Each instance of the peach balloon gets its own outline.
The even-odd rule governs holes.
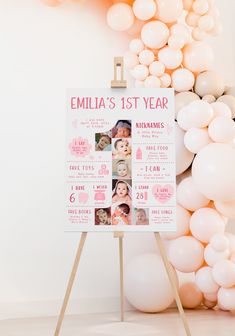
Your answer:
[[[186,133],[184,139],[184,143],[187,149],[193,153],[197,153],[203,148],[207,145],[212,142],[208,134],[207,128],[190,128]]]
[[[148,20],[152,18],[155,14],[156,10],[156,4],[154,0],[135,0],[133,4],[133,11],[136,17],[141,20]]]
[[[213,235],[210,240],[211,247],[216,251],[220,252],[224,251],[229,248],[229,241],[227,237],[223,234],[218,234],[220,233]]]
[[[132,9],[132,7],[125,3],[117,3],[112,5],[109,9],[107,13],[107,22],[110,28],[111,28],[116,31],[125,31],[127,30],[133,25],[134,21],[134,15]]]
[[[231,201],[235,199],[235,173],[234,175],[235,167],[235,148],[227,144],[212,143],[203,148],[196,156],[192,166],[192,175],[194,179],[196,185],[199,190],[203,194],[208,198],[212,200],[219,201]]]
[[[220,252],[216,251],[212,248],[211,244],[209,244],[205,247],[204,256],[205,260],[208,265],[212,267],[219,261],[221,260],[228,259],[229,255],[229,251],[228,249],[224,251]]]
[[[216,98],[220,97],[223,94],[225,86],[224,85],[224,81],[222,77],[217,73],[214,71],[206,71],[204,72],[199,74],[196,79],[195,86],[195,91],[198,95],[202,97],[208,94],[212,95]]]
[[[139,60],[137,55],[131,52],[126,52],[124,56],[124,62],[125,66],[129,69],[133,69],[135,66],[139,64]]]
[[[216,201],[214,203],[217,210],[224,216],[230,218],[235,218],[235,200],[231,200],[233,201],[224,202]]]
[[[212,276],[212,268],[207,266],[201,268],[196,272],[195,277],[195,281],[199,289],[204,293],[213,293],[217,291],[218,291],[219,287],[217,283],[214,280]]]
[[[172,87],[178,92],[188,91],[192,89],[194,85],[195,80],[194,75],[192,72],[187,69],[178,69],[174,71],[173,72],[171,76],[172,80]]]
[[[202,100],[204,100],[208,102],[209,103],[213,103],[217,100],[216,99],[213,95],[206,95],[202,97]]]
[[[229,288],[225,288],[221,287],[218,292],[218,301],[219,305],[221,305],[224,309],[229,310],[235,310],[235,287]]]
[[[221,260],[215,264],[212,271],[212,275],[215,282],[220,286],[227,288],[231,287],[235,285],[235,265],[232,261],[228,260]]]
[[[156,0],[157,8],[156,17],[163,22],[168,23],[175,22],[180,17],[183,12],[183,5],[182,0]]]
[[[203,295],[202,293],[194,282],[187,282],[182,285],[179,290],[179,293],[182,304],[184,308],[192,309],[196,308],[201,305],[203,299]]]
[[[186,92],[181,92],[176,94],[175,97],[175,111],[176,115],[175,117],[177,120],[177,117],[179,110],[188,105],[193,101],[198,100],[200,100],[199,96],[196,94],[192,92],[184,91]]]
[[[134,78],[140,80],[145,80],[147,77],[149,73],[148,67],[146,65],[140,64],[138,65],[136,65],[132,71],[133,72],[131,72]]]
[[[232,114],[230,109],[225,103],[218,101],[214,102],[211,105],[213,109],[214,114],[213,117],[214,118],[221,116],[230,118],[231,120]]]
[[[193,2],[193,0],[183,0],[183,6],[186,11],[189,11],[191,9]]]
[[[235,124],[233,120],[229,117],[220,116],[213,119],[208,128],[208,133],[210,137],[214,142],[227,143],[231,141],[235,138]]]
[[[189,273],[194,272],[199,269],[202,265],[204,261],[203,252],[204,254],[204,248],[202,244],[198,240],[193,237],[189,236],[183,236],[171,241],[168,253],[170,262],[177,270],[185,273]]]
[[[147,23],[143,26],[141,33],[141,36],[142,40],[146,46],[150,48],[157,49],[161,48],[167,43],[169,35],[169,30],[167,26],[162,22],[155,20],[152,21]]]
[[[221,216],[217,211],[211,208],[203,208],[196,210],[192,215],[190,221],[190,229],[193,236],[199,240],[204,243],[208,243],[213,235],[217,233],[219,233],[223,234],[225,229],[225,224],[222,217]]]
[[[181,236],[187,235],[189,232],[189,223],[191,215],[190,215],[189,211],[188,211],[181,206],[177,204],[176,207],[176,228],[177,226],[176,232],[162,232],[161,235],[163,239],[172,240],[170,239],[175,239]]]
[[[217,100],[217,102],[221,102],[227,105],[231,111],[233,120],[235,117],[235,97],[231,95],[224,95],[220,97]]]
[[[144,84],[145,87],[148,88],[160,88],[161,84],[161,82],[159,78],[155,76],[151,76],[153,75],[149,76],[145,79]]]
[[[178,112],[177,120],[180,127],[185,130],[188,130],[193,127],[202,128],[208,126],[211,121],[213,117],[213,110],[209,103],[206,102],[202,100],[197,100],[192,102],[187,106],[182,109]]]
[[[217,304],[217,302],[211,301],[204,299],[203,302],[204,306],[208,308],[209,309],[210,309],[214,308]]]
[[[186,15],[185,19],[186,23],[191,27],[196,27],[198,25],[198,21],[200,17],[199,15],[191,11]]]
[[[217,298],[218,292],[213,292],[215,293],[204,293],[204,298],[209,301],[212,302],[217,302]]]
[[[138,54],[142,51],[144,50],[144,44],[141,39],[136,38],[136,39],[131,40],[130,44],[129,45],[129,50],[133,53]]]
[[[151,63],[149,67],[149,71],[151,75],[157,76],[161,76],[163,75],[165,71],[165,67],[163,63],[158,61],[155,61]]]
[[[185,44],[185,39],[179,35],[171,35],[168,40],[168,46],[172,49],[176,49],[174,50],[181,49],[182,49]]]
[[[192,211],[194,211],[202,207],[203,207],[207,206],[210,201],[209,199],[208,199],[198,191],[196,187],[192,177],[191,176],[186,178],[180,182],[177,188],[177,202],[186,209]]]
[[[190,165],[192,163],[194,156],[194,154],[187,150],[184,144],[184,138],[185,132],[179,127],[177,123],[175,123],[175,136],[176,156],[176,175],[182,174]]]
[[[171,82],[171,76],[169,74],[165,73],[160,77],[161,83],[161,87],[166,88],[168,88],[170,86]]]
[[[170,306],[174,299],[171,287],[162,259],[157,254],[143,254],[135,257],[126,267],[124,277],[125,275],[125,294],[129,302],[137,309],[144,312],[151,313],[163,311]],[[176,281],[178,281],[176,273],[172,267],[172,271],[174,272]]]
[[[183,24],[179,23],[176,23],[170,27],[170,32],[171,36],[179,36],[184,40],[184,44],[188,43],[190,40],[190,32],[187,26]]]
[[[181,50],[175,50],[167,46],[159,50],[158,57],[159,61],[160,61],[164,64],[167,69],[174,69],[181,65],[183,57]]]
[[[205,42],[198,41],[194,41],[185,46],[184,51],[183,65],[185,67],[193,72],[200,72],[204,71],[209,70],[213,67],[214,59],[214,54],[212,49],[210,45]]]
[[[144,50],[139,53],[139,60],[141,64],[149,65],[154,61],[154,57],[155,57],[153,52],[150,50]]]

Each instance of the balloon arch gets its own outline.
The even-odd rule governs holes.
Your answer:
[[[125,55],[125,64],[134,80],[136,87],[159,88],[171,87],[175,89],[177,172],[177,232],[161,234],[168,241],[169,247],[168,252],[170,261],[174,268],[181,272],[195,274],[195,281],[183,284],[180,289],[180,295],[185,308],[195,308],[202,304],[209,308],[217,307],[222,310],[235,310],[235,235],[225,232],[228,219],[235,218],[235,122],[235,87],[225,87],[223,78],[213,70],[214,53],[211,46],[204,40],[221,32],[220,14],[214,0],[120,0],[111,2],[107,14],[107,24],[115,31],[125,31],[130,37],[129,49]],[[165,310],[173,300],[163,268],[156,255],[147,255],[137,256],[126,268],[126,296],[136,308],[146,312],[155,312]],[[41,0],[48,5],[55,7],[65,0]],[[137,276],[141,268],[144,275],[141,279]],[[136,285],[133,292],[133,280]],[[153,266],[158,264],[158,268]]]

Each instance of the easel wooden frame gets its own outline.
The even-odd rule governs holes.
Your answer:
[[[172,289],[174,296],[183,325],[187,336],[191,336],[191,334],[187,320],[180,298],[178,291],[178,287],[172,267],[168,260],[166,251],[162,240],[159,232],[153,232],[166,270]],[[87,236],[87,232],[82,232],[72,269],[69,279],[66,291],[63,302],[58,319],[55,331],[54,336],[59,336],[67,307],[74,282],[77,272],[83,249]],[[120,278],[120,320],[124,322],[124,291],[123,252],[123,244],[124,232],[114,232],[114,238],[119,238],[119,256]],[[123,57],[114,57],[114,80],[111,81],[111,88],[127,88],[127,83],[124,79],[124,70]],[[121,71],[120,75],[121,79],[118,79],[118,67],[120,67]]]

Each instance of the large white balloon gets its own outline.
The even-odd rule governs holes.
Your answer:
[[[176,175],[178,175],[182,173],[189,167],[193,160],[194,156],[194,154],[187,150],[184,144],[184,138],[185,132],[179,127],[177,123],[175,123],[175,127],[176,147]]]
[[[213,200],[225,202],[235,200],[235,148],[234,148],[228,144],[212,143],[203,148],[196,156],[193,163],[192,170],[192,175],[194,179],[196,185],[200,192],[210,199]]]
[[[126,266],[124,277],[125,277],[125,294],[129,302],[137,309],[144,312],[153,313],[162,311],[169,307],[174,299],[171,287],[162,259],[157,254],[144,254],[136,257]],[[177,276],[172,267],[172,271],[175,273],[175,277],[177,281]]]
[[[195,185],[194,181],[192,177],[188,177],[179,183],[179,184],[177,188],[177,202],[182,206],[188,210],[193,211],[206,206],[209,204],[210,200],[205,197],[204,195],[199,192]]]

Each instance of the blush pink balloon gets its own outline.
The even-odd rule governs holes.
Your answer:
[[[189,236],[183,236],[171,241],[169,248],[169,259],[173,266],[178,270],[185,273],[189,273],[194,272],[200,268],[204,261],[203,252],[204,254],[204,248],[202,244],[198,240],[193,237]]]
[[[215,282],[220,286],[227,288],[231,287],[235,285],[235,265],[232,261],[228,260],[221,260],[215,264],[212,271],[212,275]]]
[[[220,252],[224,251],[229,248],[229,241],[227,237],[223,234],[219,234],[217,233],[212,236],[210,240],[211,247],[216,251]]]
[[[159,50],[158,57],[159,61],[163,63],[167,69],[175,69],[181,65],[183,57],[181,50],[177,50],[173,49],[168,46],[165,47]]]
[[[187,282],[182,285],[179,290],[179,293],[182,304],[184,308],[192,309],[196,308],[201,305],[203,299],[203,295],[202,293],[194,282]]]
[[[206,198],[203,194],[200,193],[196,187],[192,177],[191,176],[186,178],[180,182],[177,188],[177,201],[180,205],[188,210],[193,211],[206,206],[209,204],[210,200]]]
[[[231,200],[233,201],[224,202],[216,201],[214,203],[217,210],[224,216],[230,218],[235,218],[235,200]]]
[[[132,69],[137,65],[139,64],[139,60],[137,55],[134,53],[130,52],[126,52],[124,56],[124,61],[125,67],[129,68],[127,69]]]
[[[184,138],[185,132],[181,129],[177,123],[175,123],[175,135],[176,155],[176,175],[182,174],[190,165],[192,163],[194,156],[194,154],[187,150],[184,144]]]
[[[212,302],[217,302],[217,300],[218,292],[213,292],[215,293],[204,293],[204,298],[209,301]]]
[[[205,307],[206,306],[209,310],[210,309],[214,308],[217,304],[217,302],[211,301],[205,299],[204,301],[203,299],[203,303]]]
[[[231,117],[219,116],[212,120],[208,128],[208,133],[211,139],[215,142],[226,143],[232,141],[235,137],[235,124]]]
[[[235,235],[229,232],[226,232],[225,234],[229,241],[229,250],[231,254],[235,253]]]
[[[195,41],[185,46],[184,51],[183,65],[188,69],[191,71],[196,73],[212,69],[213,68],[214,60],[214,54],[212,49],[210,45],[205,42],[199,41]]]
[[[154,0],[135,0],[133,4],[133,11],[136,17],[141,20],[147,20],[151,19],[154,15],[156,11],[156,4]]]
[[[154,49],[158,49],[163,47],[167,43],[169,35],[169,30],[167,26],[162,22],[155,20],[152,21],[147,23],[143,26],[143,27],[141,31],[141,36],[142,40],[147,47]]]
[[[199,240],[204,243],[209,243],[209,242],[211,238],[214,234],[219,233],[223,234],[225,229],[225,224],[223,219],[219,213],[215,210],[210,208],[203,208],[196,210],[192,215],[190,221],[190,229],[193,236]]]
[[[199,96],[194,93],[189,91],[184,91],[186,92],[181,92],[176,94],[175,97],[175,118],[177,119],[178,112],[184,107],[188,105],[192,102],[200,99]]]
[[[208,244],[205,248],[204,253],[204,257],[207,264],[212,267],[218,262],[221,260],[229,259],[228,258],[230,253],[228,249],[221,252],[216,251],[212,248],[211,244]]]
[[[193,153],[197,153],[203,148],[207,145],[212,142],[208,134],[208,132],[207,128],[199,128],[191,127],[186,133],[184,139],[184,143],[187,149]]]
[[[132,9],[132,7],[125,3],[117,3],[112,5],[109,9],[107,13],[107,22],[109,27],[116,31],[125,31],[127,30],[133,25],[134,21],[134,15]]]
[[[218,292],[218,301],[219,305],[220,305],[226,310],[235,310],[235,287],[229,288],[225,288],[221,287]]]
[[[227,144],[217,143],[211,143],[205,147],[198,153],[193,162],[192,169],[192,175],[196,185],[199,190],[203,194],[208,198],[215,201],[230,201],[235,200],[235,173],[235,148]]]
[[[195,80],[194,75],[192,72],[187,69],[176,69],[172,74],[172,87],[178,92],[188,91],[192,89],[194,85]]]
[[[141,39],[135,38],[137,39],[132,39],[129,45],[129,50],[133,53],[138,54],[142,51],[144,50],[144,44]]]
[[[175,22],[179,18],[183,11],[183,5],[182,0],[156,0],[157,8],[156,17],[163,22],[168,23]]]
[[[213,293],[219,290],[219,286],[214,280],[212,276],[212,268],[207,266],[206,266],[201,268],[196,272],[195,277],[195,281],[199,289],[204,293]]]
[[[231,118],[232,118],[232,113],[229,107],[225,103],[218,101],[214,102],[211,105],[213,109],[214,114],[213,115],[213,119],[220,116]]]
[[[191,215],[190,215],[189,211],[188,211],[179,205],[177,203],[176,208],[176,225],[177,229],[176,232],[165,232],[161,233],[162,238],[165,239],[169,240],[177,238],[181,236],[187,235],[189,232],[189,223]]]

